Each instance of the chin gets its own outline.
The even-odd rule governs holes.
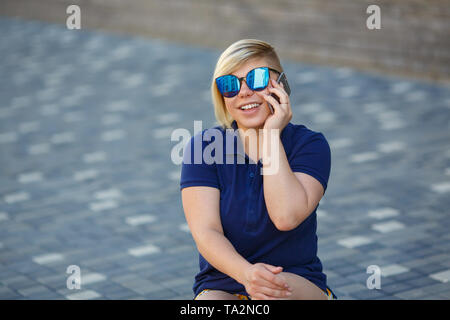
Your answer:
[[[263,117],[259,116],[248,119],[250,118],[237,119],[237,123],[238,122],[244,127],[248,129],[251,128],[255,128],[255,129],[263,127],[266,119],[268,117]]]

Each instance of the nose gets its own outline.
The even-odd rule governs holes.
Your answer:
[[[253,90],[250,89],[247,85],[246,81],[242,81],[240,90],[239,95],[240,97],[244,97],[249,96],[253,94]]]

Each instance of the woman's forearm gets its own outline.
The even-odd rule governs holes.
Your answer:
[[[263,175],[264,195],[266,205],[270,218],[277,228],[283,231],[291,230],[300,224],[307,216],[308,201],[306,192],[302,185],[291,170],[283,145],[279,136],[271,137],[270,134],[277,134],[268,132],[264,136],[267,148],[263,154],[263,171],[271,166],[278,169],[265,171],[271,173]],[[278,147],[274,149],[274,141],[278,142]],[[270,160],[269,164],[264,160]],[[266,142],[273,141],[270,143]]]
[[[211,229],[210,230],[202,231],[200,235],[194,236],[198,249],[202,256],[214,267],[218,270],[226,274],[238,282],[243,284],[244,270],[252,264],[250,263],[237,252],[231,243],[221,232]]]

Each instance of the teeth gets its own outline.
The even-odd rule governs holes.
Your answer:
[[[257,103],[253,104],[246,105],[240,108],[243,110],[245,110],[257,107],[260,105]]]

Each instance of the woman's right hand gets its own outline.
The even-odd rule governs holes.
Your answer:
[[[242,284],[244,285],[247,292],[253,300],[271,300],[279,298],[288,298],[291,294],[291,290],[286,280],[281,273],[282,271],[282,267],[278,267],[263,263],[256,263],[248,267],[244,272],[244,279]]]

